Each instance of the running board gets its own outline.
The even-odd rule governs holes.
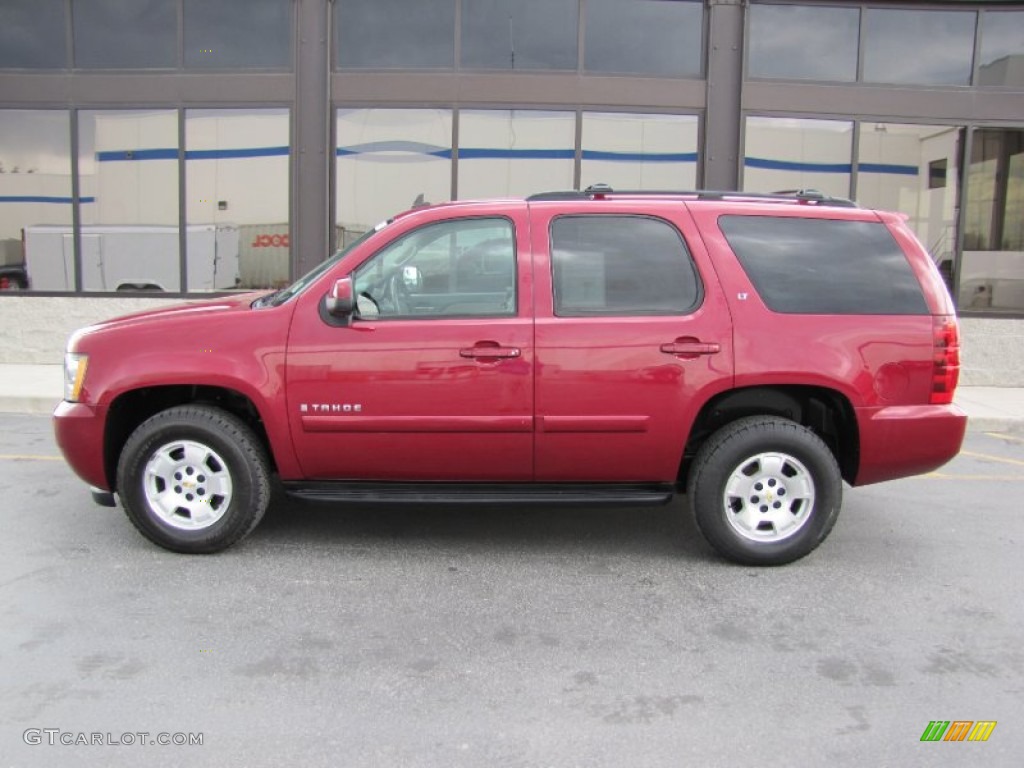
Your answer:
[[[504,504],[599,505],[660,505],[668,503],[674,495],[674,486],[670,484],[545,484],[419,483],[327,481],[320,482],[289,481],[281,483],[289,496],[309,501],[330,502],[408,504]]]

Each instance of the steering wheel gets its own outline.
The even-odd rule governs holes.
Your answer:
[[[384,298],[392,305],[394,315],[404,315],[409,314],[411,301],[410,293],[403,279],[401,270],[397,269],[388,277],[384,292]]]

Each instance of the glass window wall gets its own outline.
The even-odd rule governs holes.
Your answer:
[[[572,189],[575,159],[575,113],[528,110],[462,110],[460,114],[458,164],[458,196],[463,199],[509,196],[524,196],[543,191]]]
[[[178,61],[177,47],[178,5],[174,0],[76,0],[72,5],[75,67],[89,69],[145,69],[176,68]]]
[[[863,79],[867,82],[909,84],[933,84],[966,85],[970,84],[977,13],[966,11],[907,10],[870,8],[866,11],[864,64]]]
[[[832,197],[850,197],[852,137],[853,122],[826,120],[765,117],[747,117],[744,141],[745,149],[742,190],[754,192],[771,192],[800,189],[814,189]]]
[[[347,69],[452,68],[454,63],[455,0],[418,0],[414,4],[403,0],[336,0],[334,16],[336,62],[339,68]]]
[[[212,69],[286,69],[291,67],[291,26],[292,0],[184,0],[184,63],[187,68]]]
[[[979,59],[978,84],[985,86],[1006,86],[1019,87],[1024,86],[1024,11],[986,11],[982,17],[981,47]]]
[[[416,204],[445,202],[451,198],[452,114],[450,110],[436,109],[338,109],[336,115],[336,206],[337,246],[345,245],[381,221]]]
[[[60,69],[66,66],[65,0],[5,0],[0,5],[0,69],[13,68],[40,69]]]
[[[461,13],[461,64],[464,68],[479,69],[537,70],[577,70],[578,0],[462,0]]]
[[[180,260],[178,178],[178,119],[176,110],[84,110],[78,113],[79,153],[78,162],[81,196],[81,246],[82,288],[87,291],[181,291]]]
[[[702,70],[703,3],[674,0],[633,0],[629,3],[618,0],[588,0],[585,9],[584,69],[593,72],[672,76],[698,76]]]
[[[956,243],[956,222],[959,179],[958,162],[962,129],[955,126],[913,125],[886,123],[861,123],[858,150],[857,202],[864,207],[903,212],[909,217],[908,222],[939,268],[947,285],[951,287]]]
[[[748,77],[847,82],[856,81],[860,10],[855,8],[787,5],[751,5],[749,18]]]
[[[72,233],[72,196],[69,113],[57,110],[0,110],[0,289],[13,290],[31,288],[39,290],[70,291],[75,289],[75,278]]]
[[[963,250],[959,281],[959,304],[962,309],[971,310],[1021,312],[1024,308],[1024,129],[981,129],[974,132],[967,174]]]
[[[289,283],[289,113],[287,109],[225,109],[221,110],[189,110],[186,114],[186,245],[189,291],[204,291],[222,289],[280,287]]]
[[[584,112],[582,118],[582,146],[581,189],[596,183],[607,183],[614,188],[629,189],[694,189],[697,185],[698,120],[697,116],[648,114]]]

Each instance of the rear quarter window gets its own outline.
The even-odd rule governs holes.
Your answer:
[[[876,222],[778,217],[727,215],[719,218],[719,225],[728,242],[765,304],[773,311],[782,313],[919,315],[929,313],[921,288],[904,253],[884,224]]]

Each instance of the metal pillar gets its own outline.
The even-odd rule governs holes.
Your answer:
[[[732,190],[738,189],[741,153],[741,100],[743,72],[743,47],[746,0],[707,0],[708,11],[707,66],[707,88],[703,152],[704,168],[703,187],[710,189]]]

